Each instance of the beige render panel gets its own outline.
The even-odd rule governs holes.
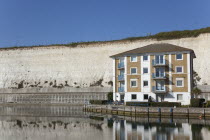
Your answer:
[[[187,74],[173,74],[172,77],[172,85],[173,83],[172,88],[172,92],[188,92],[188,83],[187,76],[188,78]],[[176,78],[184,78],[184,87],[176,87]]]
[[[141,92],[141,87],[140,83],[141,79],[140,81],[140,75],[127,75],[127,92]],[[130,82],[131,79],[137,79],[137,87],[131,87]]]
[[[132,62],[130,61],[131,57],[129,56],[127,56],[127,92],[141,92],[141,75],[140,77],[141,71],[141,56],[137,56],[137,62]],[[137,79],[137,87],[131,87],[130,83],[130,79]],[[137,69],[137,74],[135,75],[131,75],[131,71],[129,70],[133,67],[136,67]]]
[[[137,74],[141,74],[141,70],[140,67],[141,69],[141,65],[140,62],[141,64],[140,56],[137,56],[137,62],[132,62],[130,61],[131,57],[129,56],[127,56],[127,72],[128,76],[130,73],[131,75],[130,68],[135,67],[137,68]]]
[[[188,92],[188,76],[187,71],[188,73],[187,62],[187,53],[184,53],[183,56],[183,60],[176,60],[176,54],[172,54],[171,57],[172,61],[171,59],[172,67],[172,91],[175,92]],[[184,78],[184,87],[176,87],[176,78]],[[183,74],[176,74],[176,66],[183,66],[184,72]]]
[[[171,54],[171,57],[172,61],[171,59],[172,67],[172,71],[173,69],[172,73],[175,73],[176,71],[176,66],[183,66],[184,70],[184,73],[187,73],[187,53],[186,53],[184,54],[183,55],[183,60],[176,60],[176,54]]]

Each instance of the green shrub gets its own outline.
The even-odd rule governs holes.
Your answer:
[[[203,103],[205,102],[205,99],[200,98],[202,99],[194,98],[190,100],[190,106],[193,107],[203,107]]]
[[[151,102],[150,106],[153,107],[172,107],[176,106],[177,107],[181,107],[181,103],[179,102]]]
[[[108,100],[90,100],[89,102],[92,104],[107,104],[108,102]]]
[[[186,108],[187,108],[191,105],[181,105],[181,107]]]
[[[105,119],[102,117],[95,116],[91,116],[88,118],[96,120],[103,121]]]
[[[205,27],[207,28],[203,28],[194,30],[188,30],[178,31],[162,32],[158,33],[154,35],[145,36],[139,37],[132,37],[126,38],[123,40],[131,40],[129,41],[144,39],[153,39],[162,40],[175,39],[189,37],[196,37],[203,33],[210,33],[210,27]]]
[[[210,107],[210,101],[207,101],[206,103],[206,107]]]
[[[113,92],[109,92],[107,95],[107,99],[110,101],[113,101]]]
[[[126,102],[126,105],[129,106],[148,106],[151,105],[147,102]]]
[[[126,105],[129,106],[143,106],[158,107],[172,107],[176,106],[177,107],[181,107],[181,103],[177,102],[126,102]]]

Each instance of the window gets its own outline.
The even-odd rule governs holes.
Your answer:
[[[120,75],[124,75],[124,70],[120,70]]]
[[[143,57],[143,61],[148,61],[148,55],[144,55]]]
[[[144,94],[144,100],[148,100],[148,94]]]
[[[176,78],[176,87],[184,87],[184,78]]]
[[[137,68],[131,68],[131,74],[137,74]]]
[[[177,100],[183,100],[183,95],[181,94],[177,94]]]
[[[165,64],[164,55],[156,55],[155,58],[155,64]]]
[[[131,56],[131,62],[137,62],[137,57],[135,56]]]
[[[143,81],[143,85],[144,87],[148,86],[148,81]]]
[[[183,73],[183,67],[181,66],[177,66],[176,68],[176,72],[179,73]]]
[[[148,72],[148,68],[143,68],[143,74],[149,73]]]
[[[132,101],[134,99],[138,99],[137,98],[136,94],[132,94],[131,97]]]
[[[183,55],[181,54],[176,54],[176,59],[179,60],[183,60]]]
[[[137,87],[137,80],[135,79],[131,79],[130,83],[131,87]]]

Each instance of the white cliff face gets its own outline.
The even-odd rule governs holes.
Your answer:
[[[179,39],[158,41],[154,40],[140,40],[131,42],[127,41],[110,42],[93,44],[87,45],[80,45],[76,47],[55,46],[43,47],[39,47],[12,49],[0,49],[0,88],[15,88],[38,87],[61,87],[61,88],[66,86],[81,87],[98,86],[111,87],[110,81],[112,81],[113,71],[113,64],[112,60],[109,56],[122,52],[154,43],[164,42],[192,49],[194,50],[197,58],[194,61],[194,69],[198,74],[201,78],[200,85],[205,83],[210,84],[210,63],[210,34],[202,34],[195,38],[183,38]]]

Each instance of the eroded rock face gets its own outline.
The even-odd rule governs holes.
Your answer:
[[[150,44],[160,42],[169,43],[180,46],[192,49],[194,50],[197,58],[194,61],[194,68],[201,78],[200,85],[205,83],[210,84],[210,63],[210,54],[209,56],[210,48],[210,34],[202,34],[195,38],[185,38],[179,39],[158,41],[154,40],[142,40],[130,42],[129,41],[121,42],[112,42],[93,44],[86,45],[84,44],[73,48],[69,47],[61,46],[55,46],[12,49],[0,49],[0,88],[14,88],[41,87],[39,88],[46,87],[62,88],[65,87],[78,87],[76,88],[95,86],[107,87],[111,87],[113,85],[111,84],[113,73],[113,64],[112,60],[109,56],[125,51],[136,48],[144,46]]]

